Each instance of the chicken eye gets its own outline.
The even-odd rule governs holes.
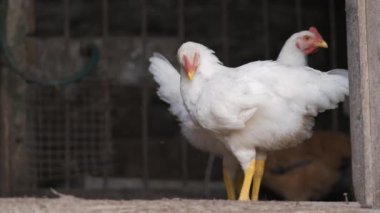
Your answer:
[[[311,37],[307,35],[305,35],[304,38],[305,41],[307,41],[311,39]]]

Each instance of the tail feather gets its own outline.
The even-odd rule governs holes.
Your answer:
[[[180,93],[180,76],[177,71],[165,57],[158,53],[154,53],[152,57],[149,59],[150,63],[149,70],[153,76],[155,81],[157,82],[159,86],[157,90],[157,93],[161,100],[163,100],[170,105],[169,111],[174,115],[181,121],[185,121],[188,115],[183,103],[181,94]]]
[[[348,71],[345,69],[334,69],[327,72],[329,75],[338,75],[344,77],[348,79]]]
[[[337,107],[338,103],[343,101],[345,97],[349,94],[349,89],[348,74],[347,70],[341,69],[336,69],[329,71],[325,77],[320,83],[320,92],[323,94],[319,97],[322,98],[319,100],[325,99],[319,103],[317,111],[320,112],[324,111],[328,109],[332,109]]]

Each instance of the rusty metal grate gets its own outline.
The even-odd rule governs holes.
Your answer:
[[[85,174],[89,174],[100,177],[112,169],[111,154],[112,149],[108,134],[110,128],[108,118],[107,90],[102,89],[98,83],[82,83],[70,87],[60,88],[29,85],[26,101],[26,130],[29,146],[30,166],[32,177],[38,184],[56,181],[58,183],[63,183],[68,186],[70,180],[77,178]]]

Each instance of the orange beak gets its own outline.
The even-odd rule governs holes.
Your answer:
[[[187,77],[188,75],[189,80],[193,80],[194,75],[195,71],[194,69],[190,69],[186,71],[187,73]]]
[[[195,54],[193,58],[193,63],[191,63],[186,55],[183,55],[184,69],[186,73],[189,80],[193,80],[195,72],[196,72],[198,62],[199,58],[199,55],[197,54]]]
[[[327,42],[323,40],[320,40],[315,42],[315,46],[321,48],[328,48],[328,46]]]
[[[315,38],[316,38],[315,43],[314,42],[315,47],[324,48],[328,48],[328,44],[324,41],[321,35],[318,31],[316,27],[313,26],[309,28],[309,31],[314,34]]]

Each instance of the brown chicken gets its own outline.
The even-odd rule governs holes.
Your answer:
[[[350,171],[349,164],[351,155],[350,140],[348,136],[342,133],[323,131],[316,131],[311,139],[296,147],[279,151],[268,153],[268,157],[263,181],[263,185],[286,200],[318,200],[331,193],[336,186],[342,181],[342,176],[344,180],[350,179],[349,175],[342,173],[342,167],[347,166],[346,170]],[[348,188],[350,184],[345,181],[345,187]],[[343,199],[343,195],[339,195]]]

